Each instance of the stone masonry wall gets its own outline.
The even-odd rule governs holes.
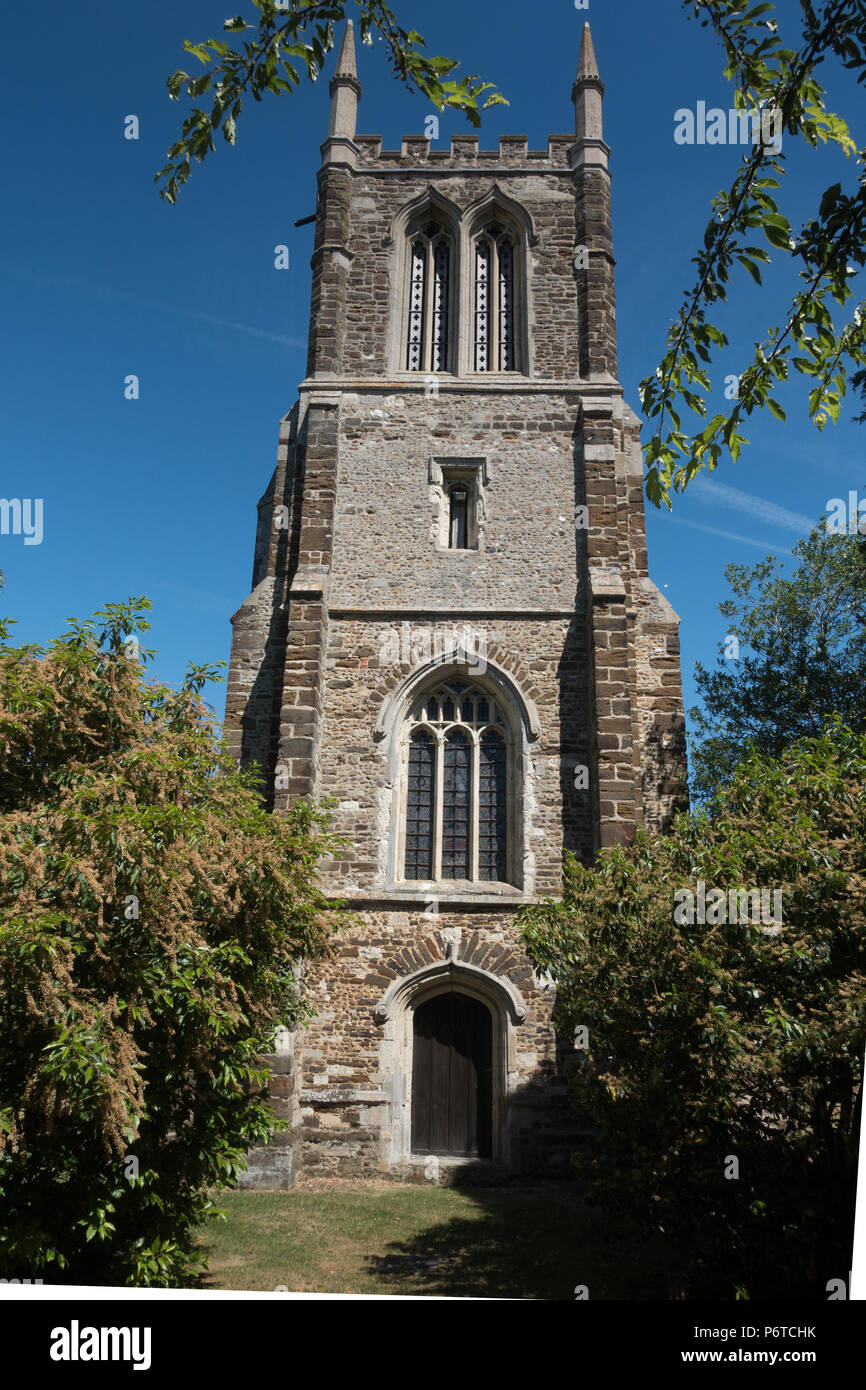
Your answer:
[[[533,337],[532,374],[537,379],[575,379],[579,373],[580,349],[578,309],[578,274],[573,267],[575,236],[575,202],[573,176],[568,167],[520,168],[479,160],[476,166],[453,172],[441,163],[376,161],[356,169],[352,181],[348,249],[352,258],[345,286],[346,335],[343,343],[342,376],[368,379],[392,375],[389,354],[392,306],[398,287],[395,278],[402,263],[393,239],[395,215],[434,184],[436,192],[467,216],[495,187],[519,204],[531,218],[534,232],[529,248],[530,331]]]
[[[536,705],[541,731],[524,771],[523,792],[531,876],[537,892],[558,892],[563,850],[568,848],[587,861],[592,851],[592,793],[574,788],[576,764],[589,765],[586,657],[579,628],[573,617],[544,621],[508,618],[471,622],[488,660],[511,673],[515,683]],[[389,660],[393,645],[402,635],[399,620],[332,619],[327,662],[319,794],[335,798],[335,829],[351,836],[351,846],[323,880],[330,891],[351,897],[383,891],[387,885],[386,858],[394,803],[387,751],[373,736],[385,700],[413,668],[413,663]],[[448,620],[410,626],[411,633],[443,646],[462,629],[460,623]]]
[[[297,1086],[300,1111],[299,1162],[304,1172],[350,1176],[424,1177],[424,1170],[387,1162],[395,1105],[411,1099],[394,1093],[394,1073],[382,1051],[383,1028],[373,1014],[391,983],[445,957],[449,937],[459,936],[459,960],[511,981],[526,1003],[526,1019],[512,1029],[506,1110],[509,1168],[511,1172],[564,1173],[582,1129],[567,1100],[567,1078],[574,1059],[573,1049],[557,1040],[553,1024],[554,990],[541,988],[520,946],[512,917],[501,913],[453,912],[431,915],[416,911],[364,911],[359,922],[339,937],[336,960],[313,965],[306,980],[318,1013],[299,1041]]]
[[[420,391],[348,392],[341,396],[340,450],[330,607],[398,607],[455,610],[573,608],[578,584],[575,526],[575,435],[579,398],[576,393],[522,394],[504,389],[457,392],[446,387],[428,399]],[[484,489],[484,548],[461,551],[437,549],[433,529],[438,517],[438,491],[427,481],[430,455],[445,458],[485,457],[488,481]]]

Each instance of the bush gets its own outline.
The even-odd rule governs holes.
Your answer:
[[[864,1006],[866,863],[866,737],[836,723],[824,736],[800,741],[774,762],[752,757],[741,765],[713,815],[679,815],[665,838],[639,834],[633,844],[602,852],[594,869],[568,862],[563,903],[548,901],[523,912],[524,942],[537,967],[554,978],[567,1027],[589,1031],[575,1083],[575,1101],[599,1134],[590,1152],[577,1159],[595,1197],[648,1235],[662,1233],[681,1275],[671,1297],[825,1297],[828,1279],[849,1277],[866,1013]],[[709,894],[713,888],[781,891],[782,922],[713,920],[738,915]],[[697,888],[702,879],[708,899],[704,924],[697,920]],[[684,889],[696,897],[691,915]]]
[[[167,1286],[191,1283],[202,1265],[194,1247],[195,1228],[214,1208],[207,1189],[233,1183],[249,1146],[267,1140],[278,1124],[268,1103],[262,1054],[272,1051],[276,1024],[294,1024],[305,1012],[295,962],[324,951],[331,929],[328,906],[315,885],[318,857],[336,847],[325,814],[300,801],[285,818],[263,811],[251,775],[239,773],[220,747],[217,727],[199,692],[213,672],[193,667],[180,691],[144,682],[134,633],[145,630],[146,600],[111,606],[55,641],[48,650],[0,645],[0,1254],[0,1275],[70,1282]]]

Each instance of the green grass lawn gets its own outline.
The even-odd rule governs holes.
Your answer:
[[[281,1193],[225,1192],[217,1200],[227,1212],[227,1222],[208,1225],[201,1239],[211,1261],[204,1288],[273,1290],[279,1284],[293,1291],[438,1295],[573,1300],[575,1285],[587,1285],[590,1298],[653,1298],[646,1284],[639,1251],[628,1251],[596,1215],[584,1206],[575,1183],[552,1184],[536,1189],[457,1189],[447,1187],[358,1183],[355,1187],[327,1191],[298,1189]]]

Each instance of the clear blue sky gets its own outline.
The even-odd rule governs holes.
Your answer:
[[[20,537],[0,536],[0,566],[8,580],[0,609],[18,620],[17,640],[47,643],[71,615],[85,617],[105,602],[144,592],[154,600],[152,645],[160,650],[156,674],[176,682],[188,662],[228,659],[231,616],[249,591],[256,504],[274,466],[279,418],[291,407],[305,367],[312,227],[294,230],[293,221],[314,211],[319,144],[327,136],[329,66],[319,83],[247,110],[234,151],[224,144],[194,174],[174,209],[158,200],[152,179],[180,125],[181,107],[167,98],[165,76],[184,62],[181,40],[218,36],[231,6],[206,0],[143,7],[90,0],[75,6],[15,7],[3,17],[4,195],[0,215],[0,293],[2,297],[2,497],[44,498],[44,543],[27,548]],[[494,146],[500,133],[528,133],[531,149],[574,127],[570,97],[583,21],[590,18],[605,90],[605,131],[612,154],[621,379],[636,410],[638,380],[654,369],[704,227],[711,195],[727,184],[741,151],[724,146],[681,147],[672,139],[676,108],[732,104],[715,41],[672,1],[593,3],[586,12],[563,0],[530,10],[512,0],[443,0],[434,8],[414,0],[392,0],[403,24],[422,30],[432,51],[461,58],[465,69],[495,80],[512,102],[485,115],[481,146]],[[831,498],[866,488],[863,429],[851,424],[852,400],[839,426],[818,435],[788,390],[789,422],[753,421],[746,455],[675,501],[672,518],[648,508],[651,572],[681,616],[687,705],[695,659],[711,663],[724,628],[715,606],[724,595],[723,566],[786,551]],[[379,46],[359,49],[363,96],[359,126],[398,146],[402,133],[422,132],[430,103],[406,93],[391,75]],[[717,366],[719,393],[766,325],[781,321],[787,301],[781,276],[761,300],[744,271],[735,306],[723,319],[732,343]],[[795,213],[809,211],[811,194],[840,176],[849,187],[855,170],[836,154],[798,149],[786,141]],[[862,94],[848,81],[840,104],[851,120],[862,113]],[[463,117],[445,114],[439,143],[470,128]],[[274,270],[273,247],[290,245],[291,270]],[[140,376],[141,398],[124,400],[126,374]],[[124,117],[139,117],[140,140],[124,140]],[[212,688],[211,699],[222,712],[224,693]]]

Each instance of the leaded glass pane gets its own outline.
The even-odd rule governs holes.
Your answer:
[[[449,246],[441,240],[434,250],[434,281],[432,343],[432,371],[447,371],[447,360],[448,344],[447,340],[450,261]]]
[[[469,823],[471,795],[471,745],[462,733],[453,733],[447,740],[444,750],[443,779],[442,871],[443,879],[468,879],[470,874],[469,841],[470,828]]]
[[[406,830],[405,875],[407,879],[431,879],[433,875],[433,817],[435,782],[435,740],[431,734],[423,730],[415,733],[410,740],[409,753]]]
[[[453,721],[455,716],[455,708],[453,699],[449,695],[443,702],[442,708],[443,714],[443,719],[446,721]]]
[[[507,819],[506,796],[506,748],[501,735],[494,731],[489,731],[481,738],[479,765],[479,799],[478,854],[479,878],[483,881],[505,881],[507,870],[506,835]]]
[[[423,366],[422,359],[423,348],[426,260],[426,245],[420,241],[413,244],[411,256],[411,274],[407,356],[407,371],[421,371]]]
[[[480,239],[476,245],[475,288],[475,369],[480,372],[489,370],[489,288],[491,247],[487,239]]]
[[[513,266],[514,262],[513,249],[509,240],[503,240],[499,245],[499,370],[504,371],[514,370],[514,318],[513,301],[514,285]]]
[[[489,702],[485,697],[479,700],[477,708],[477,715],[479,723],[483,723],[489,721]]]

